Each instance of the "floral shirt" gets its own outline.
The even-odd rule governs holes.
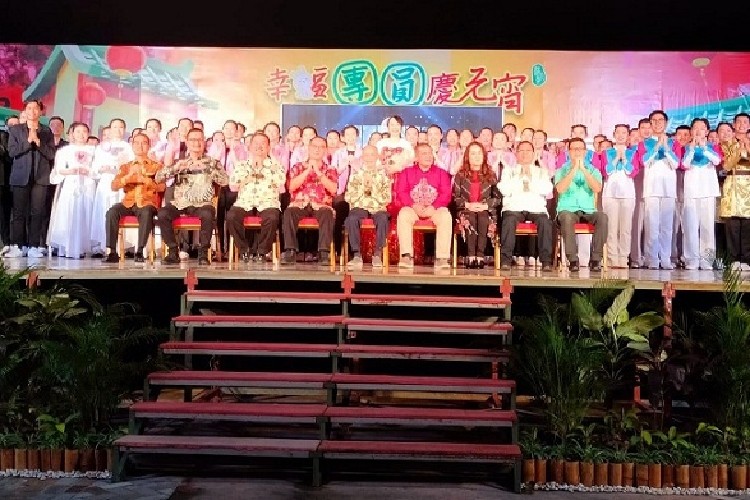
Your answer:
[[[383,169],[379,168],[372,170],[363,167],[351,173],[345,193],[345,200],[349,203],[351,208],[360,208],[372,213],[381,211],[385,211],[392,198],[392,193],[391,182],[388,175]]]
[[[303,207],[310,205],[315,209],[321,206],[331,206],[332,202],[332,194],[328,192],[312,169],[308,176],[302,184],[295,190],[291,192],[291,201],[290,206]],[[339,176],[336,170],[323,162],[321,169],[324,176],[336,184]],[[293,179],[302,173],[307,167],[307,163],[296,163],[290,170],[289,178]]]
[[[135,206],[141,208],[145,206],[153,206],[157,208],[161,205],[161,197],[160,193],[164,193],[165,187],[164,182],[158,183],[153,179],[162,167],[161,163],[149,159],[143,160],[134,159],[133,161],[120,166],[119,170],[111,184],[113,190],[124,189],[124,197],[121,204],[129,208]],[[139,175],[144,178],[138,182],[137,178]]]
[[[257,168],[252,159],[240,162],[235,165],[229,181],[230,186],[240,185],[244,181],[244,185],[239,189],[237,199],[234,205],[248,211],[256,208],[259,212],[269,208],[275,208],[280,209],[279,189],[285,182],[285,170],[280,161],[274,158],[265,158]]]
[[[174,178],[174,198],[171,202],[179,211],[189,206],[198,207],[212,205],[215,192],[214,184],[221,186],[226,186],[229,179],[223,167],[215,160],[204,155],[199,159],[186,158],[178,161],[173,165],[163,168],[156,174],[155,181],[159,183]]]

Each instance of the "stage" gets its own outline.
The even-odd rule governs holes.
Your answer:
[[[417,285],[499,287],[507,277],[513,287],[578,289],[591,287],[603,279],[629,281],[638,290],[662,290],[668,282],[675,291],[707,291],[720,292],[723,288],[721,271],[681,270],[668,271],[640,269],[608,269],[595,273],[583,268],[578,273],[571,273],[566,269],[543,274],[540,268],[515,267],[508,273],[490,267],[480,270],[456,269],[436,270],[431,266],[417,266],[413,269],[401,269],[396,266],[374,271],[368,264],[360,271],[349,271],[337,265],[335,270],[328,266],[320,266],[315,263],[300,263],[290,266],[256,263],[240,264],[216,263],[206,266],[198,266],[196,260],[185,261],[178,265],[164,265],[160,262],[136,264],[130,258],[119,264],[105,263],[97,259],[70,259],[53,257],[40,259],[5,259],[4,264],[11,270],[20,270],[28,267],[36,272],[40,280],[68,280],[85,282],[91,280],[184,280],[188,270],[194,270],[197,280],[241,280],[284,281],[329,283],[340,282],[346,274],[350,274],[355,283]]]

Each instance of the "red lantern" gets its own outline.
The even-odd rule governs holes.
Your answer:
[[[87,82],[79,87],[78,92],[78,100],[84,108],[92,108],[100,106],[106,100],[106,92],[100,85],[94,82]]]
[[[147,56],[145,50],[139,46],[110,46],[107,50],[105,56],[106,61],[112,71],[121,79],[128,78],[145,67],[146,59]]]

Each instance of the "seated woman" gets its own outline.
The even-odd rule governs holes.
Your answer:
[[[455,178],[453,194],[459,216],[459,224],[461,235],[468,247],[468,260],[467,269],[480,269],[484,267],[484,251],[487,245],[487,239],[494,236],[496,229],[495,213],[499,198],[496,186],[497,179],[487,160],[487,154],[481,144],[477,142],[471,142],[465,151],[461,168]]]

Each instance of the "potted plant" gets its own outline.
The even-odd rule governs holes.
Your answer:
[[[612,486],[626,486],[623,476],[623,468],[625,463],[628,462],[628,454],[626,450],[622,449],[615,449],[608,452],[609,468],[608,474],[609,478],[609,484]],[[627,484],[627,486],[632,486],[632,463],[631,465],[630,484]]]
[[[743,490],[747,488],[747,464],[744,456],[733,456],[731,461],[730,478],[730,487],[735,490]]]
[[[27,458],[26,462],[27,466],[27,469],[32,471],[41,470],[40,463],[40,442],[38,434],[29,434],[27,437]]]
[[[662,486],[673,486],[675,482],[674,478],[675,474],[674,468],[677,463],[686,456],[686,452],[692,450],[693,446],[690,442],[686,440],[690,433],[682,433],[678,432],[676,426],[671,426],[666,433],[659,431],[652,434],[652,437],[657,441],[659,448],[663,450],[662,456],[663,463],[658,466],[661,468]],[[656,466],[651,472],[656,475]]]
[[[523,482],[527,483],[536,482],[536,461],[539,456],[542,445],[539,441],[538,434],[538,430],[535,426],[531,431],[522,433],[519,443],[524,458],[523,461]]]
[[[23,440],[22,436],[15,432],[6,429],[0,436],[0,471],[4,471],[10,469],[15,469],[15,449],[23,447]]]
[[[695,432],[696,441],[706,446],[713,445],[717,450],[719,458],[717,466],[717,488],[726,489],[729,487],[729,473],[728,466],[729,458],[735,447],[739,442],[739,438],[734,428],[729,427],[721,428],[701,422],[698,426]]]
[[[564,475],[566,484],[576,486],[581,484],[581,470],[580,462],[582,457],[581,454],[581,448],[573,441],[570,446],[567,447],[565,458],[565,471]]]
[[[74,420],[78,415],[71,415],[65,421],[61,421],[47,414],[44,414],[37,418],[38,423],[40,442],[42,450],[42,470],[53,471],[63,471],[63,458],[67,435],[66,428],[70,422]]]
[[[582,484],[587,487],[593,486],[595,477],[595,469],[594,462],[600,460],[601,452],[593,445],[593,436],[596,429],[596,422],[586,426],[581,426],[577,429],[578,434],[574,440],[574,447],[576,450],[576,455],[581,459],[580,473]]]
[[[559,484],[564,484],[565,482],[564,472],[565,458],[565,446],[558,444],[550,447],[550,473],[552,482]]]
[[[719,464],[725,461],[725,457],[718,448],[711,446],[705,446],[697,448],[695,463],[703,467],[704,475],[704,487],[709,488],[719,488]]]
[[[95,470],[95,456],[93,444],[94,444],[94,437],[91,433],[83,432],[79,432],[74,435],[73,442],[74,447],[78,450],[79,458],[79,470],[82,472],[87,472]]]

